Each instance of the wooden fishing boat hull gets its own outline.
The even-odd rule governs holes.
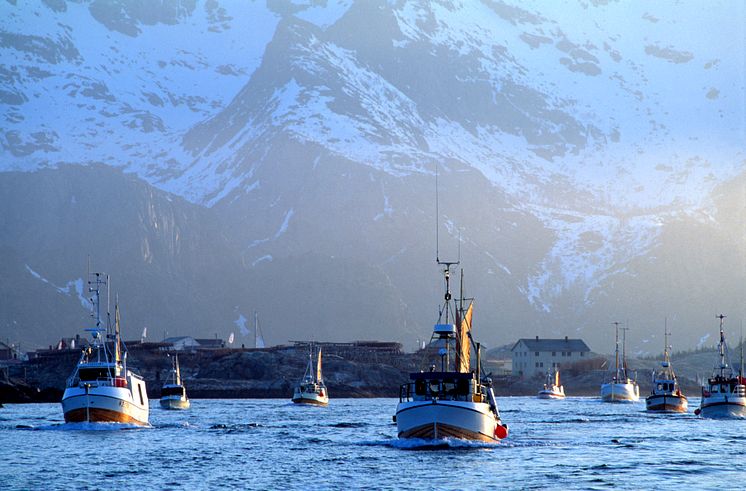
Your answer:
[[[447,401],[429,400],[427,401],[407,401],[399,403],[395,416],[399,438],[413,438],[432,439],[455,438],[491,442],[496,442],[507,436],[507,428],[501,425],[487,403],[473,403],[461,401]]]
[[[104,386],[106,387],[71,387],[65,390],[61,403],[65,422],[111,422],[141,425],[148,425],[149,408],[147,396],[144,394],[142,403],[134,398],[131,390],[127,388]],[[140,381],[143,385],[143,394],[144,392],[144,382]]]
[[[639,401],[639,386],[631,383],[606,383],[601,386],[601,398],[603,402],[635,402]]]
[[[172,396],[165,396],[160,399],[160,406],[165,409],[174,410],[185,410],[190,408],[190,403],[189,399]]]
[[[654,394],[646,397],[646,410],[650,412],[673,413],[684,413],[688,411],[688,401],[686,397],[682,395],[666,394]]]

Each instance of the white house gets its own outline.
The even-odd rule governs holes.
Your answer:
[[[568,339],[567,335],[564,339],[540,339],[537,335],[534,339],[528,338],[519,339],[511,349],[512,357],[512,374],[518,376],[532,376],[536,374],[546,374],[548,370],[565,366],[580,360],[584,360],[589,357],[590,349],[582,339]]]
[[[201,345],[195,338],[187,336],[180,336],[178,337],[172,337],[164,339],[162,343],[167,343],[171,345],[170,350],[179,351],[190,351],[195,349]]]

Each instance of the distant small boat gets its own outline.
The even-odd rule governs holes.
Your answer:
[[[306,371],[302,380],[295,388],[292,398],[292,402],[299,404],[307,404],[325,406],[329,404],[329,398],[327,389],[323,381],[322,372],[322,359],[321,348],[319,348],[317,358],[316,368],[314,371],[313,360],[313,355],[314,349],[312,343],[309,347],[309,359]]]
[[[667,327],[664,331],[664,358],[661,364],[661,369],[653,371],[652,382],[652,392],[646,399],[646,407],[647,411],[653,412],[676,413],[687,412],[688,406],[688,401],[685,395],[681,391],[674,371],[671,364],[670,360],[668,340],[668,334]]]
[[[602,384],[601,389],[601,398],[603,402],[637,402],[639,399],[639,387],[636,381],[628,376],[628,369],[626,361],[626,328],[623,328],[623,340],[622,363],[620,367],[619,348],[619,323],[614,321],[615,329],[615,371],[610,381]]]
[[[160,404],[165,409],[188,409],[190,406],[190,402],[187,396],[186,391],[181,379],[178,359],[178,355],[174,355],[171,372],[171,381],[162,386]]]
[[[702,387],[701,405],[694,413],[707,418],[746,418],[746,381],[743,376],[743,341],[741,345],[741,368],[737,376],[730,365],[723,327],[725,315],[716,316],[720,319],[720,339],[718,347],[719,357],[719,366],[717,366],[713,377],[709,378],[706,385]]]
[[[109,283],[108,275],[102,280],[103,273],[93,273],[96,281],[89,281],[89,291],[94,293],[93,304],[93,313],[97,326],[85,330],[91,333],[92,339],[89,346],[83,349],[81,357],[72,374],[68,379],[61,403],[66,422],[111,422],[148,425],[149,405],[145,382],[143,378],[128,369],[126,346],[121,342],[118,302],[115,306],[115,324],[112,330],[107,313],[107,328],[101,328],[100,307],[100,287]]]
[[[564,399],[565,397],[564,389],[560,382],[560,376],[559,369],[555,369],[554,374],[548,371],[546,381],[542,389],[538,393],[537,397],[541,399]]]

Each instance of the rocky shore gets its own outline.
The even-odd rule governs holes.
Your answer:
[[[308,361],[307,350],[292,346],[263,349],[220,349],[178,353],[183,378],[190,398],[290,398],[294,386],[303,375]],[[420,352],[357,356],[324,355],[323,368],[324,378],[332,397],[397,397],[400,385],[408,380],[408,374],[428,365],[426,353]],[[79,350],[53,350],[27,362],[0,370],[0,403],[55,402],[60,401],[68,377],[74,368],[79,356]],[[128,364],[146,379],[150,398],[159,398],[161,385],[169,378],[171,361],[167,353],[156,347],[143,345],[129,351]],[[568,396],[597,396],[606,371],[597,369],[569,369],[562,372],[562,382]],[[526,378],[493,375],[495,393],[499,396],[530,396],[536,394],[543,382],[542,377]],[[650,391],[648,374],[656,362],[641,362],[639,382],[643,396]],[[698,396],[699,388],[694,379],[681,375],[680,381],[685,393]],[[488,360],[486,366],[489,373],[490,365]]]

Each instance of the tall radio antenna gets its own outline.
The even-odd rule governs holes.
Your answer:
[[[440,220],[439,211],[438,174],[438,166],[436,162],[435,171],[435,193],[436,215],[436,262],[440,264],[439,257],[439,218]]]
[[[435,191],[436,213],[436,263],[447,266],[447,270],[451,266],[460,264],[461,244],[461,240],[460,229],[459,231],[458,254],[458,261],[440,261],[439,256],[439,225],[440,221],[439,208],[439,198],[438,175],[438,166],[436,163],[435,172],[436,189]]]

